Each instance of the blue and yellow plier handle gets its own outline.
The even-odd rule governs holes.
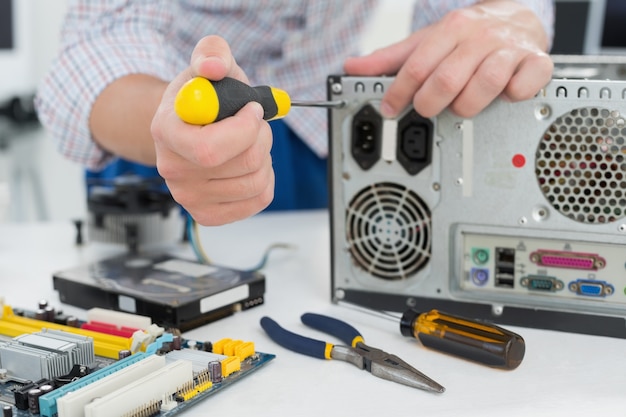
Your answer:
[[[269,317],[263,317],[261,320],[261,325],[266,332],[275,342],[284,347],[293,351],[310,356],[323,359],[331,359],[331,353],[334,346],[333,344],[299,335],[282,328],[279,324]],[[336,337],[347,345],[354,348],[359,342],[364,342],[361,334],[352,326],[342,321],[326,316],[310,313],[306,313],[301,316],[302,322],[310,327],[327,333]]]
[[[444,387],[428,377],[395,355],[389,354],[379,349],[366,345],[360,332],[346,322],[328,316],[312,313],[306,313],[301,316],[301,321],[308,326],[334,336],[346,344],[344,345],[336,345],[320,340],[309,338],[289,331],[283,328],[275,321],[268,317],[262,317],[261,325],[271,339],[280,345],[295,352],[321,359],[334,359],[349,362],[361,369],[365,369],[375,376],[417,388],[439,393],[445,391]]]

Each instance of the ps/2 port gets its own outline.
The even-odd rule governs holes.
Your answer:
[[[489,251],[488,249],[480,248],[472,248],[471,252],[471,256],[474,263],[478,265],[483,265],[487,263],[489,259]]]
[[[483,286],[488,282],[489,278],[489,271],[488,269],[480,268],[472,268],[470,271],[470,278],[473,283],[478,286]]]

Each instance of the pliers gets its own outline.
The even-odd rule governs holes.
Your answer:
[[[336,359],[351,363],[360,369],[365,369],[375,376],[405,385],[424,390],[437,393],[445,392],[445,388],[404,361],[397,356],[365,344],[360,332],[346,322],[323,315],[311,313],[306,313],[301,316],[301,320],[305,325],[332,335],[343,341],[346,345],[337,345],[299,335],[283,328],[275,321],[268,317],[263,317],[259,322],[270,338],[280,345],[295,352],[322,359]]]

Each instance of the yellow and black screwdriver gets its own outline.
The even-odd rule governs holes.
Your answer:
[[[206,125],[219,121],[236,113],[249,102],[254,101],[259,103],[264,108],[264,120],[272,120],[281,118],[287,115],[292,106],[334,108],[342,107],[345,103],[341,101],[292,101],[286,91],[270,86],[259,86],[253,87],[233,78],[226,77],[218,81],[211,81],[202,77],[195,77],[184,84],[177,94],[175,101],[175,111],[182,120],[188,123],[196,125]]]
[[[400,330],[403,335],[419,339],[424,346],[430,348],[484,364],[496,368],[511,370],[517,368],[522,361],[525,353],[525,342],[521,336],[511,331],[491,323],[466,318],[445,313],[435,310],[424,312],[409,309],[403,315],[400,322]]]

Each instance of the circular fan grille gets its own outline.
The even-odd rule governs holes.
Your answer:
[[[392,183],[379,183],[370,185],[359,192],[351,201],[346,213],[346,232],[350,252],[354,261],[370,274],[383,279],[396,280],[408,278],[426,265],[431,256],[431,228],[430,213],[427,207],[417,194],[401,185]]]
[[[579,108],[558,118],[546,131],[537,148],[535,169],[539,185],[544,195],[554,208],[571,219],[584,223],[607,223],[615,221],[626,214],[626,120],[618,112],[600,108]]]

